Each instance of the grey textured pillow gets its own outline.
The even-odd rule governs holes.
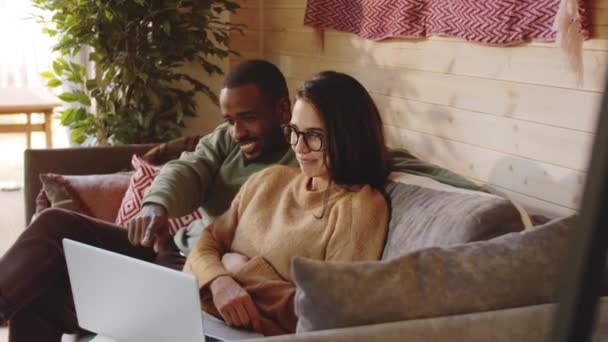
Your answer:
[[[475,312],[531,305],[556,301],[561,267],[569,242],[575,231],[573,216],[565,219],[558,219],[526,231],[507,234],[491,240],[471,243],[449,247],[436,247],[424,249],[387,261],[350,263],[324,262],[301,258],[294,258],[292,267],[296,286],[295,308],[299,319],[297,331],[309,331]]]
[[[384,249],[382,259],[386,260],[422,248],[434,246],[446,246],[488,239],[511,232],[521,231],[524,227],[520,213],[510,201],[501,197],[485,193],[458,189],[444,185],[439,188],[392,182],[386,186],[391,212],[386,245]]]

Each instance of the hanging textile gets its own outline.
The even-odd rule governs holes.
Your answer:
[[[331,29],[353,33],[365,38],[377,40],[393,37],[422,38],[432,36],[453,36],[480,43],[499,45],[511,45],[529,41],[554,41],[558,33],[552,28],[560,6],[559,0],[308,0],[304,22],[309,26],[324,29]],[[574,15],[579,15],[579,29],[586,39],[588,34],[584,3],[580,2],[577,13],[568,13],[575,20]],[[576,4],[576,0],[561,0],[563,2]]]
[[[457,37],[479,43],[503,46],[511,45],[532,41],[557,41],[567,53],[572,68],[576,71],[580,84],[582,72],[581,59],[582,41],[589,38],[589,23],[584,0],[308,0],[304,24],[319,29],[330,29],[353,33],[368,39],[379,40],[392,37],[421,38],[432,36],[446,36]]]

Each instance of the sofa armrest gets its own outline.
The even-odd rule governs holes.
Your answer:
[[[479,342],[485,341],[500,342],[523,341],[546,341],[551,337],[554,314],[559,304],[545,304],[485,312],[397,322],[318,331],[272,337],[246,340],[250,342],[277,342],[282,341],[297,342],[301,341],[332,342],[402,341],[406,340],[427,342],[448,341]],[[608,336],[608,297],[602,297],[598,303],[597,319],[594,332],[594,341],[604,341]]]
[[[131,169],[131,158],[133,154],[144,154],[156,144],[142,144],[140,145],[130,145],[103,147],[84,147],[53,149],[26,149],[24,153],[24,190],[25,212],[25,221],[27,225],[35,211],[35,199],[42,186],[39,177],[40,173],[51,173],[75,175],[102,174],[112,173]]]

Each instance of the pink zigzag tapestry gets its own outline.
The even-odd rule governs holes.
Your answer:
[[[553,28],[561,2],[576,2],[576,0],[308,0],[304,24],[320,29],[331,29],[353,33],[365,38],[377,40],[393,37],[421,38],[432,36],[447,36],[458,37],[475,42],[496,45],[511,45],[529,41],[555,41],[558,37],[558,32]],[[580,0],[578,4],[578,14],[568,20],[578,20],[578,33],[586,40],[589,36],[589,25],[584,1]]]

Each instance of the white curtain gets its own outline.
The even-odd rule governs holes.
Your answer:
[[[50,70],[54,54],[51,50],[56,40],[41,32],[43,26],[33,19],[28,18],[34,13],[38,13],[28,0],[0,0],[0,87],[17,87],[38,88],[44,86],[44,79],[39,75],[43,71]]]

